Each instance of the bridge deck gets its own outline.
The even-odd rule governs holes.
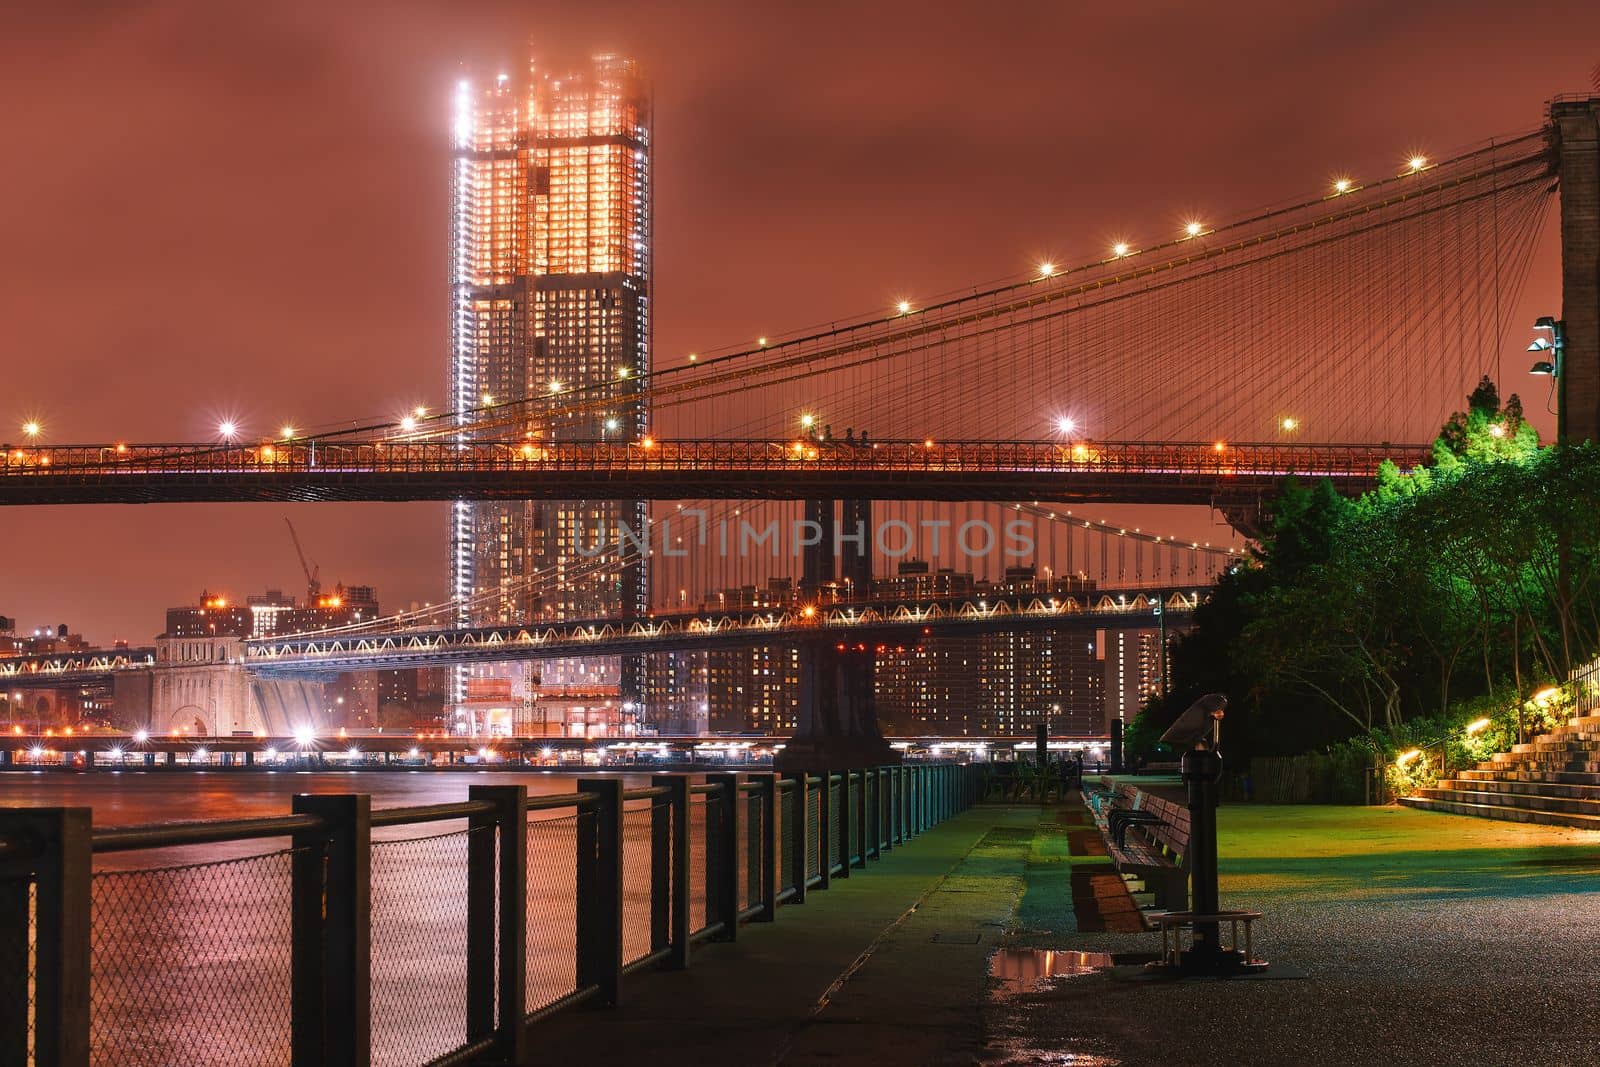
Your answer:
[[[5,446],[0,463],[0,505],[169,502],[508,499],[813,499],[1034,500],[1210,504],[1258,499],[1287,477],[1328,478],[1347,492],[1369,489],[1386,459],[1408,468],[1428,458],[1423,446],[1389,445],[1090,442],[878,442],[870,445],[792,441],[675,441],[644,444],[511,442],[456,443],[370,440],[351,442],[277,442],[246,446],[142,445]]]

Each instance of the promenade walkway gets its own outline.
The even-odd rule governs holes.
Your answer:
[[[1025,949],[1108,954],[1124,962],[1156,951],[1157,936],[1143,931],[1081,808],[984,805],[890,852],[867,873],[812,893],[805,905],[780,910],[776,923],[742,927],[738,943],[700,946],[692,970],[637,976],[624,986],[625,1003],[613,1012],[577,1011],[538,1024],[533,1043],[541,1062],[643,1062],[665,1064],[1021,1064],[1600,1063],[1600,1021],[1582,1006],[1600,994],[1592,947],[1600,935],[1600,833],[1508,824],[1389,808],[1225,807],[1222,814],[1223,895],[1227,905],[1264,910],[1259,943],[1267,956],[1295,966],[1305,979],[1160,984],[1117,981],[1105,970],[1033,983],[991,978],[996,955],[1027,970],[1038,962]]]

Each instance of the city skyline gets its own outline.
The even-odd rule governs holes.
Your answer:
[[[1153,38],[1137,84],[1116,80],[1105,43],[1125,32],[1117,16],[1056,17],[983,32],[1014,46],[969,59],[973,76],[930,97],[925,79],[900,89],[884,72],[930,70],[949,56],[944,37],[880,14],[864,16],[860,43],[806,56],[830,72],[811,93],[794,89],[793,75],[821,27],[803,24],[786,32],[739,13],[688,41],[641,14],[634,43],[588,27],[561,27],[548,52],[580,56],[613,44],[645,59],[679,48],[684,61],[658,65],[658,106],[675,144],[660,157],[658,362],[813,320],[838,308],[868,308],[1098,245],[1113,228],[1141,234],[1169,225],[1149,212],[1179,195],[1218,211],[1255,203],[1288,184],[1313,188],[1337,167],[1372,171],[1414,147],[1451,148],[1490,128],[1519,129],[1542,98],[1584,83],[1593,58],[1579,42],[1549,42],[1510,19],[1500,42],[1537,41],[1539,67],[1507,72],[1494,94],[1473,98],[1459,86],[1479,47],[1446,31],[1426,50],[1406,49],[1419,24],[1387,11],[1388,35],[1337,35],[1314,71],[1275,68],[1272,43],[1345,21],[1326,10],[1322,22],[1250,29],[1232,47],[1253,57],[1250,78],[1287,80],[1316,121],[1303,130],[1273,107],[1224,107],[1249,95],[1240,75],[1181,92],[1218,58],[1183,41],[1184,18]],[[271,15],[247,43],[176,7],[156,5],[138,19],[116,22],[60,15],[36,26],[19,12],[2,17],[69,42],[78,60],[118,58],[40,100],[37,62],[20,55],[8,64],[61,180],[30,176],[3,220],[19,251],[6,298],[16,351],[11,422],[38,415],[49,438],[199,438],[224,414],[261,433],[287,418],[313,425],[358,409],[383,417],[414,403],[438,404],[439,320],[438,167],[447,154],[446,98],[460,60],[494,61],[492,38],[521,42],[527,27],[502,11],[457,21],[424,4],[403,10],[392,32],[407,39],[434,33],[423,54],[369,59],[400,92],[383,99],[330,76],[332,56],[359,55],[357,25],[332,17],[314,48]],[[195,580],[241,588],[292,584],[297,567],[271,508],[236,507],[136,513],[123,509],[20,515],[0,535],[9,567],[6,610],[28,627],[68,621],[102,643],[133,636],[152,606],[187,597]],[[400,603],[440,599],[441,509],[434,504],[288,509],[331,569],[361,574]],[[61,333],[64,261],[46,236],[72,210],[100,219],[98,257],[80,270],[136,277],[137,304],[108,309],[115,328]],[[1165,97],[1192,121],[1181,165],[1160,180],[1125,181],[1147,157],[1143,143],[1074,104],[1072,93],[1111,83],[1132,105]],[[82,195],[104,149],[67,136],[95,84],[115,70],[129,76],[119,97],[132,139],[121,146],[140,210]],[[252,170],[233,146],[186,147],[181,129],[230,106],[253,132]],[[1022,62],[1071,28],[1081,41],[1065,81]],[[239,286],[216,291],[203,266],[222,246],[250,249]],[[293,267],[311,252],[340,277],[338,316],[330,318],[328,288]],[[98,552],[111,539],[136,543],[152,558],[131,576]],[[214,57],[195,49],[158,79],[140,78],[138,66],[202,40],[219,46]],[[155,290],[189,294],[187,324],[145,311]],[[247,336],[209,328],[211,308],[261,324]],[[198,167],[217,177],[176,197],[171,177]],[[836,257],[852,231],[888,252]],[[288,71],[302,87],[282,97],[258,92]],[[1012,205],[1029,197],[1048,205],[1045,217],[1018,219]],[[1508,382],[1542,412],[1518,365],[1506,364]],[[857,70],[875,47],[882,55],[867,94]],[[1336,76],[1341,66],[1381,72],[1359,87]],[[115,579],[128,600],[107,606],[95,592]],[[80,395],[70,385],[91,372],[109,387]],[[1241,16],[1212,18],[1211,34],[1240,30]],[[256,208],[249,216],[218,212],[247,195]],[[1530,291],[1550,292],[1550,270],[1537,267]],[[268,321],[259,310],[288,306],[303,313]],[[768,109],[751,106],[763,86],[779,94]],[[1065,181],[1073,196],[1052,204],[1045,194]],[[352,134],[328,157],[332,128]],[[837,181],[848,173],[857,191],[842,199]],[[1228,146],[1249,141],[1249,159]]]

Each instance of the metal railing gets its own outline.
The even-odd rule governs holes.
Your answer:
[[[979,799],[983,786],[982,766],[922,764],[875,768],[841,775],[711,774],[700,784],[683,775],[654,775],[646,788],[626,789],[619,778],[582,778],[578,793],[529,797],[525,786],[471,786],[468,801],[373,811],[367,794],[297,795],[291,814],[266,818],[96,829],[86,807],[0,810],[0,1050],[0,1067],[83,1067],[88,1064],[431,1064],[532,1062],[530,1024],[570,1006],[618,1004],[626,975],[646,967],[687,968],[695,943],[736,939],[742,923],[765,921]],[[97,855],[226,844],[223,858],[126,869]]]
[[[111,477],[145,474],[303,473],[384,474],[528,472],[789,471],[802,468],[847,471],[1021,472],[1372,477],[1385,459],[1407,466],[1428,461],[1430,451],[1423,445],[1261,442],[993,441],[884,441],[872,443],[709,439],[630,443],[517,441],[485,442],[378,440],[342,442],[294,441],[239,445],[184,444],[5,446],[0,452],[0,477],[64,476]]]

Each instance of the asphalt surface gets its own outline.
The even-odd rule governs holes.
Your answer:
[[[539,1024],[533,1035],[538,1061],[682,1064],[1077,1064],[1600,1064],[1600,968],[1595,959],[1600,930],[1600,833],[1508,824],[1398,809],[1223,808],[1223,906],[1264,911],[1256,946],[1299,978],[1154,983],[1120,980],[1103,965],[1145,958],[1159,949],[1159,935],[1144,931],[1080,809],[981,806],[925,834],[800,906],[780,908],[776,923],[744,926],[736,943],[699,946],[689,971],[630,975],[616,1011],[574,1011]],[[1036,978],[1038,966],[1081,965],[1080,975]],[[1023,979],[992,978],[999,960]]]

